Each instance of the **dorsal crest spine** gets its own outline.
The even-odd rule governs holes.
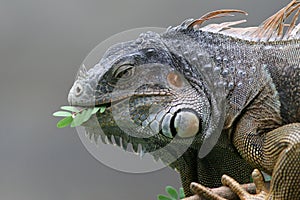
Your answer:
[[[225,17],[230,16],[234,16],[235,13],[241,13],[247,15],[246,11],[230,9],[218,10],[210,12],[195,20],[189,21],[182,26],[182,28],[187,29],[191,29],[223,34],[237,38],[251,41],[260,42],[283,41],[296,39],[300,39],[300,24],[297,24],[299,13],[300,15],[300,0],[292,0],[289,4],[267,19],[260,25],[256,27],[248,27],[244,28],[236,27],[230,27],[244,22],[247,20],[233,21],[229,22],[225,22],[218,24],[211,24],[204,26],[200,26],[205,22],[215,18]],[[286,21],[291,18],[290,22]]]

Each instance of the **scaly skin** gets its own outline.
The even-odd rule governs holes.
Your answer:
[[[253,31],[251,37],[243,29],[233,32],[225,25],[220,25],[226,28],[225,32],[193,27],[214,16],[230,12],[239,12],[241,11],[226,10],[207,15],[201,20],[189,20],[177,27],[169,29],[161,35],[151,32],[143,34],[136,40],[116,45],[109,49],[99,63],[87,72],[83,69],[69,94],[69,104],[76,106],[107,106],[106,111],[97,117],[103,133],[91,121],[85,124],[87,131],[97,139],[106,135],[110,139],[113,134],[117,146],[125,147],[131,142],[136,152],[140,143],[144,153],[150,152],[154,157],[159,157],[167,164],[179,171],[184,189],[187,196],[192,194],[189,188],[192,181],[208,187],[217,187],[221,185],[221,176],[225,173],[240,183],[247,183],[254,168],[261,170],[272,176],[270,191],[266,191],[261,181],[257,181],[259,194],[255,196],[245,194],[234,181],[226,176],[222,178],[223,183],[230,186],[243,199],[299,199],[300,195],[300,75],[300,33],[296,32],[297,28],[293,22],[285,40],[279,28],[283,21],[277,22],[278,18],[270,18],[274,26],[267,23]],[[274,16],[289,12],[290,8],[299,12],[299,1],[294,1]],[[203,187],[198,188],[194,183],[192,190],[207,194],[207,189]],[[214,195],[205,195],[212,199],[223,199]],[[274,34],[283,37],[274,38]]]

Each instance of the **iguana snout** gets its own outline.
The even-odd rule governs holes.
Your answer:
[[[84,65],[82,65],[79,70],[77,76],[76,80],[73,85],[69,92],[68,97],[68,101],[70,105],[77,106],[89,106],[91,107],[95,105],[95,99],[94,95],[97,82],[97,79],[88,72]]]

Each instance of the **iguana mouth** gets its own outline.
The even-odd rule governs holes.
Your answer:
[[[131,98],[142,97],[140,98],[147,97],[161,97],[172,96],[172,93],[167,89],[163,89],[165,90],[155,91],[148,91],[136,92],[132,94],[128,94],[126,90],[123,95],[115,95],[111,93],[110,94],[101,96],[102,97],[95,98],[95,105],[93,106],[98,107],[104,106],[107,108],[111,107],[111,106],[127,100]]]

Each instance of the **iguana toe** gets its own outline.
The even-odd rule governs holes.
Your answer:
[[[226,200],[226,199],[222,197],[217,194],[216,194],[210,189],[198,183],[192,182],[190,186],[191,189],[194,193],[204,197],[207,199],[212,200]]]
[[[265,200],[267,196],[268,192],[265,186],[265,182],[264,181],[263,176],[259,170],[255,169],[252,174],[252,176],[254,183],[256,187],[256,194],[251,194],[246,191],[239,183],[232,178],[226,175],[223,175],[221,180],[223,185],[228,186],[232,191],[238,195],[241,200]]]
[[[251,194],[245,190],[246,189],[241,185],[235,180],[229,176],[225,175],[223,175],[221,181],[223,185],[229,187],[238,197],[234,198],[236,197],[229,198],[232,200],[236,199],[245,200],[263,200],[267,199],[268,193],[267,186],[266,188],[263,176],[259,170],[255,169],[252,173],[252,177],[255,185],[256,187],[256,194]],[[212,189],[206,187],[200,184],[192,182],[190,187],[193,192],[210,200],[230,200],[223,197],[223,195],[215,193]]]

